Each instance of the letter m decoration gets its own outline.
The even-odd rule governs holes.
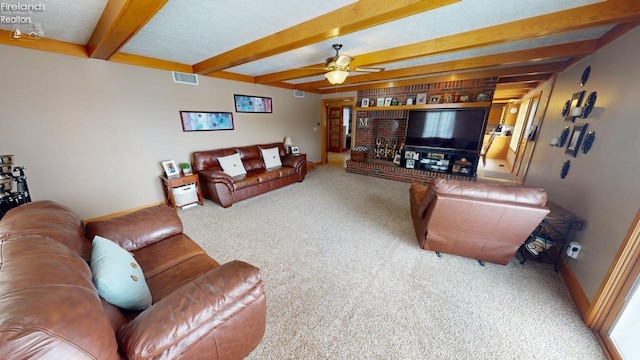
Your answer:
[[[358,118],[357,124],[357,128],[368,128],[369,126],[369,118]]]

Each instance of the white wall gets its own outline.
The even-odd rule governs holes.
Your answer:
[[[551,96],[526,180],[526,184],[544,187],[552,200],[574,212],[587,220],[588,226],[576,235],[582,246],[578,259],[570,260],[569,264],[588,298],[593,299],[640,205],[640,140],[640,123],[637,110],[640,94],[640,72],[637,67],[640,61],[640,27],[630,32],[559,75]],[[547,145],[552,137],[558,137],[563,127],[588,124],[588,128],[596,132],[595,143],[588,154],[578,153],[576,158],[564,153],[565,148],[553,148]],[[585,98],[593,91],[597,91],[596,107],[587,119],[578,119],[573,123],[564,121],[561,115],[563,105],[575,92],[585,90]],[[579,85],[583,70],[591,65],[591,76],[582,89]],[[567,160],[572,160],[568,175],[564,180],[560,178],[561,165]]]
[[[14,164],[27,166],[28,185],[34,200],[51,199],[69,206],[83,218],[90,218],[158,202],[164,199],[158,176],[162,173],[160,161],[172,159],[178,162],[188,162],[192,151],[280,141],[286,136],[291,136],[310,161],[321,161],[321,134],[313,131],[321,116],[321,96],[307,92],[304,98],[294,98],[291,90],[199,76],[200,86],[173,84],[171,72],[90,59],[80,58],[0,45],[0,57],[4,66],[0,99],[1,112],[0,154],[15,154]],[[179,110],[233,112],[235,131],[182,132]],[[273,114],[234,113],[233,93],[273,97]]]

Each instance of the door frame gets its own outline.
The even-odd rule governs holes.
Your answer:
[[[352,132],[352,144],[354,143],[355,135],[356,115],[355,117],[356,111],[355,106],[356,100],[356,96],[346,96],[346,97],[322,99],[321,106],[321,120],[320,124],[321,146],[321,164],[328,164],[327,139],[328,126],[327,121],[328,107],[333,103],[340,103],[339,107],[346,106],[351,106],[353,109],[351,118]]]
[[[607,273],[590,307],[585,319],[586,325],[594,331],[608,359],[621,359],[621,357],[607,333],[617,318],[634,283],[640,274],[640,211],[639,209]]]

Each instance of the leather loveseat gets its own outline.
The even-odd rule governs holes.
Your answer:
[[[421,248],[434,251],[439,255],[445,253],[476,259],[482,263],[485,261],[505,265],[513,258],[519,248],[550,211],[546,206],[547,195],[543,189],[532,187],[508,186],[453,180],[437,179],[428,186],[412,182],[410,189],[410,202],[411,214],[417,239]]]
[[[306,160],[304,156],[298,156],[291,154],[287,154],[283,143],[265,144],[193,152],[192,159],[194,171],[198,174],[203,196],[217,203],[226,208],[238,201],[261,194],[297,182],[302,182],[307,172]],[[239,153],[241,160],[247,175],[234,177],[224,172],[218,160],[219,157],[224,157]],[[282,166],[267,169],[263,160],[261,149],[272,149],[277,147]]]
[[[172,209],[163,205],[148,208],[115,218],[88,223],[85,230],[79,219],[70,209],[50,201],[40,201],[23,205],[9,211],[0,222],[1,257],[0,272],[0,359],[7,359],[179,359],[242,359],[255,348],[264,334],[266,318],[266,302],[260,270],[244,262],[235,261],[220,265],[184,233],[180,219]],[[91,259],[92,243],[88,240],[97,234],[111,240],[132,253],[142,269],[153,298],[152,305],[142,311],[123,310],[100,298],[92,280],[92,273],[87,260]]]

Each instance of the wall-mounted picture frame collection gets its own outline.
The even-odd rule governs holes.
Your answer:
[[[595,130],[588,130],[589,124],[585,123],[583,124],[575,124],[572,130],[569,126],[565,126],[560,137],[554,142],[553,146],[562,147],[566,146],[565,153],[575,158],[580,151],[584,154],[588,153],[592,147],[595,140]],[[576,119],[586,119],[595,108],[595,102],[597,98],[597,92],[593,90],[585,100],[586,89],[573,93],[572,98],[565,102],[562,108],[562,116],[564,121],[570,121],[575,123]],[[579,84],[582,89],[585,86],[591,73],[591,66],[587,66],[583,72]],[[570,160],[566,160],[563,164],[561,172],[561,178],[564,179],[567,177],[571,164]]]

